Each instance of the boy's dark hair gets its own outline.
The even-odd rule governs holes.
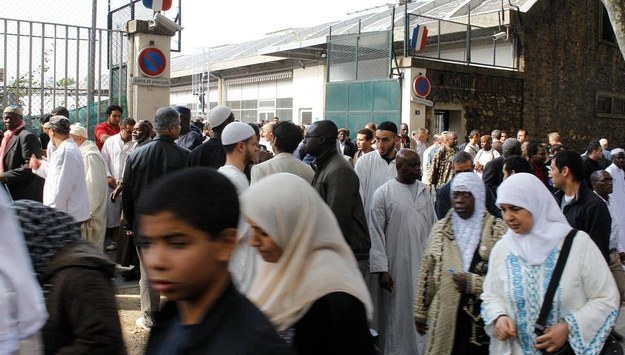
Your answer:
[[[572,151],[565,150],[560,152],[554,156],[555,164],[560,172],[564,167],[568,167],[570,171],[574,181],[578,182],[582,182],[584,179],[584,174],[583,161],[580,155]]]
[[[175,171],[157,179],[147,189],[138,202],[137,215],[154,215],[164,212],[171,212],[178,218],[188,223],[195,228],[206,232],[212,239],[216,239],[223,230],[230,228],[237,228],[240,213],[238,196],[234,186],[225,176],[213,169],[205,167],[193,167]]]
[[[233,152],[238,144],[242,142],[242,143],[247,144],[249,141],[253,136],[242,141],[227,145],[225,145],[223,146],[226,153],[228,154]]]
[[[505,160],[504,169],[510,176],[514,170],[515,173],[525,173],[534,174],[531,164],[527,160],[522,157],[518,155],[514,155],[509,157]]]
[[[51,115],[53,116],[58,115],[65,116],[63,117],[69,118],[69,113],[68,109],[62,106],[58,106],[51,111]]]
[[[303,139],[303,135],[299,127],[292,122],[284,121],[279,121],[274,125],[273,130],[273,134],[276,139],[275,145],[278,150],[282,152],[291,153],[297,148],[299,144]]]
[[[356,133],[360,134],[365,135],[365,137],[367,141],[371,141],[373,138],[373,131],[367,128],[365,128],[360,130]]]
[[[123,113],[123,110],[121,106],[113,104],[113,105],[108,106],[107,111],[106,109],[106,114],[107,118],[113,111],[118,111],[121,113]]]

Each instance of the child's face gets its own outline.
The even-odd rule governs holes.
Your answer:
[[[218,238],[214,239],[204,231],[197,229],[171,212],[162,212],[155,215],[146,215],[140,216],[140,232],[139,245],[141,249],[142,261],[152,288],[166,296],[171,301],[193,301],[201,297],[208,292],[216,279],[223,278],[224,274],[228,272],[228,262],[236,244],[236,229],[225,229]]]

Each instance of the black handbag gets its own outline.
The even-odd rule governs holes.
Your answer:
[[[566,237],[565,241],[561,250],[541,308],[540,314],[535,324],[535,334],[541,336],[546,328],[545,322],[552,305],[552,301],[554,296],[571,248],[572,242],[577,230],[572,229]],[[611,333],[606,340],[601,352],[602,355],[624,355],[622,346]],[[576,355],[568,340],[562,347],[554,352],[550,352],[542,351],[543,354],[558,355]]]

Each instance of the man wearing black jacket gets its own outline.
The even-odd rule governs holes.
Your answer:
[[[567,220],[572,227],[586,232],[597,245],[607,261],[609,257],[609,243],[611,228],[611,219],[609,210],[605,202],[590,189],[584,182],[584,168],[582,159],[577,153],[570,151],[562,151],[553,158],[551,164],[551,175],[554,186],[559,190],[554,195]]]
[[[360,184],[359,179],[351,165],[338,153],[336,146],[337,126],[331,120],[324,120],[312,124],[308,129],[305,138],[307,152],[316,158],[312,164],[315,174],[311,185],[318,191],[321,197],[331,209],[335,215],[345,239],[359,262],[361,273],[366,267],[366,262],[369,258],[369,251],[371,244],[363,205],[359,191]]]
[[[143,192],[158,178],[173,171],[186,167],[190,151],[177,145],[174,140],[178,138],[181,131],[179,115],[173,108],[165,107],[158,110],[155,116],[154,129],[157,135],[153,140],[130,153],[126,162],[123,179],[123,195],[122,204],[124,215],[126,219],[126,228],[128,236],[138,235],[138,227],[136,221],[136,205]],[[157,311],[160,298],[159,293],[150,292],[146,275],[140,259],[141,273],[140,285],[142,318],[137,319],[137,326],[144,329],[152,326],[151,312]]]

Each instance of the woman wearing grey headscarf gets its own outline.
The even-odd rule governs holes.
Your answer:
[[[482,291],[482,283],[486,274],[490,251],[507,229],[503,221],[489,214],[485,207],[485,185],[475,173],[460,173],[452,179],[451,191],[452,209],[433,227],[425,254],[422,260],[414,312],[417,331],[421,334],[427,333],[427,342],[425,354],[447,355],[452,354],[488,354],[488,337],[484,331],[484,324],[480,316],[480,295]]]
[[[80,229],[73,218],[67,214],[34,201],[21,200],[14,202],[14,209],[22,228],[35,273],[44,290],[49,318],[43,329],[44,350],[46,354],[66,353],[70,354],[124,354],[125,351],[115,298],[115,290],[112,280],[115,266],[103,256],[90,242],[81,239]]]

